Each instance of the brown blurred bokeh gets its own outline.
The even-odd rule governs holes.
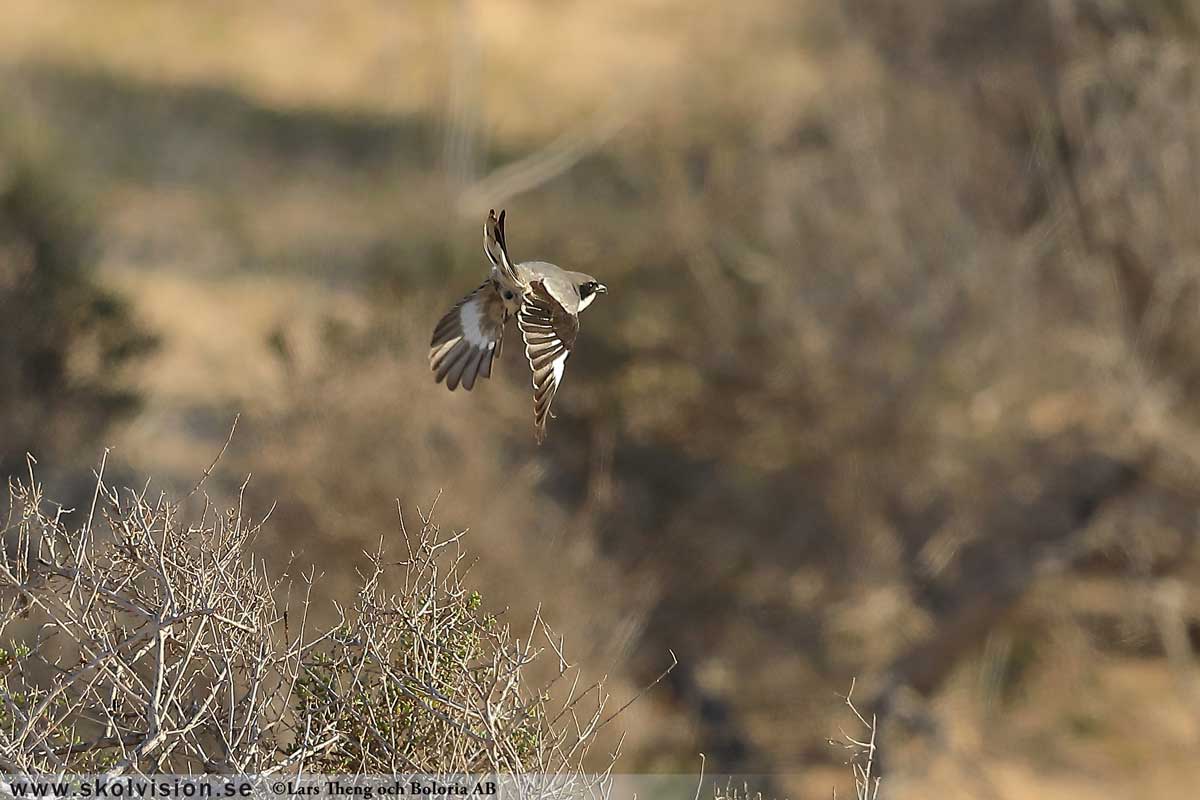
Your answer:
[[[859,703],[880,714],[885,784],[891,797],[1128,798],[1164,795],[1200,781],[1200,544],[1200,406],[1200,6],[1188,0],[759,0],[755,3],[496,0],[358,3],[9,0],[0,11],[0,436],[0,461],[11,471],[31,449],[69,497],[82,492],[105,444],[113,476],[190,487],[242,416],[212,489],[231,496],[246,478],[258,509],[277,503],[264,553],[320,564],[332,598],[402,507],[437,505],[443,524],[471,528],[475,579],[489,604],[525,618],[539,602],[586,670],[611,676],[622,703],[678,654],[680,668],[626,712],[622,771],[696,771],[703,751],[710,771],[779,775],[765,788],[797,797],[849,792],[841,752],[825,743],[848,723],[838,697],[856,677]],[[597,275],[611,290],[586,313],[545,447],[534,446],[528,371],[513,337],[498,374],[469,394],[434,385],[425,358],[433,322],[484,276],[480,226],[489,206],[508,208],[511,252]]]

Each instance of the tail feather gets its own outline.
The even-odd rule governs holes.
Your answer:
[[[494,209],[489,211],[489,215],[484,227],[484,233],[485,253],[492,264],[501,271],[507,281],[517,286],[520,282],[507,250],[505,231],[504,227],[506,212],[502,209],[497,217]]]

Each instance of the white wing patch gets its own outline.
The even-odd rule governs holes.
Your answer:
[[[555,358],[552,363],[554,382],[557,386],[561,382],[565,367],[565,363],[569,355],[569,351],[563,351],[562,354]]]
[[[494,341],[490,341],[481,328],[482,316],[481,303],[467,302],[460,309],[460,322],[464,339],[473,346],[489,350],[489,345],[494,347]]]

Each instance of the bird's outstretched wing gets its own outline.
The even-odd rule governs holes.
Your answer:
[[[551,405],[563,376],[566,361],[574,345],[579,326],[576,315],[566,310],[546,288],[542,281],[533,281],[526,293],[518,317],[518,324],[524,339],[527,357],[533,374],[535,433],[539,445],[543,442]]]
[[[484,227],[484,233],[485,253],[494,267],[501,272],[506,280],[515,287],[521,284],[515,268],[508,253],[504,226],[506,212],[502,209],[497,217],[494,209],[489,211],[489,215]]]
[[[461,383],[465,390],[471,390],[477,378],[490,376],[493,361],[501,351],[507,312],[503,301],[490,279],[459,302],[437,324],[431,342],[429,360],[437,382],[445,381],[448,388],[453,391]]]

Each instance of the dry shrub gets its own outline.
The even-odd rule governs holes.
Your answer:
[[[8,554],[0,568],[0,631],[8,644],[0,657],[0,765],[7,772],[42,773],[105,771],[111,774],[146,772],[505,773],[532,772],[562,776],[564,789],[585,779],[581,766],[599,730],[612,718],[602,684],[582,689],[555,636],[537,615],[528,632],[517,633],[484,608],[480,595],[465,588],[463,534],[445,532],[427,514],[411,527],[400,514],[400,551],[389,554],[382,541],[367,557],[357,594],[345,608],[337,604],[336,623],[318,627],[309,616],[315,574],[275,574],[248,549],[267,519],[253,519],[241,505],[220,509],[198,490],[178,501],[144,490],[113,489],[98,478],[93,505],[82,517],[46,500],[31,466],[27,480],[10,482],[11,509],[4,531]],[[555,663],[552,685],[531,686],[525,670],[549,644]]]

